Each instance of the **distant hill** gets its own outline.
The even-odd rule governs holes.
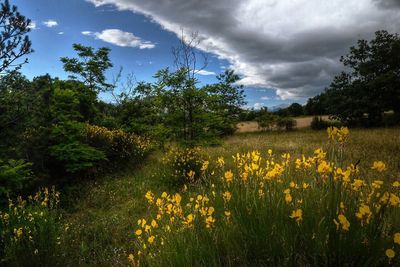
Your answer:
[[[291,105],[287,103],[283,103],[283,104],[273,106],[267,109],[271,112],[274,112],[279,110],[282,109],[286,108],[290,106]]]

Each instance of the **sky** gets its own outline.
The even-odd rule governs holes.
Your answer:
[[[63,71],[60,56],[76,57],[71,44],[78,43],[96,48],[105,47],[111,48],[110,57],[115,66],[106,73],[111,82],[122,66],[124,78],[133,73],[138,81],[154,81],[153,77],[157,70],[167,67],[173,67],[172,47],[178,45],[182,30],[189,35],[193,32],[197,32],[200,42],[198,50],[207,55],[208,64],[197,76],[200,84],[215,83],[217,75],[229,68],[241,76],[240,84],[244,85],[248,108],[273,107],[287,105],[294,102],[304,104],[308,98],[314,96],[323,91],[343,68],[339,60],[358,39],[372,39],[376,30],[386,30],[392,33],[400,31],[400,0],[206,0],[10,0],[10,4],[15,4],[21,13],[32,20],[30,36],[35,52],[28,56],[29,64],[24,65],[22,72],[29,78],[48,73],[55,77],[65,78],[69,75]],[[110,95],[104,94],[100,96],[105,100],[111,100]]]

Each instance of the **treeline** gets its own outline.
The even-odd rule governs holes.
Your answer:
[[[386,31],[379,31],[375,33],[375,37],[372,41],[363,40],[359,40],[356,46],[351,47],[349,53],[340,59],[346,70],[337,75],[329,87],[322,93],[314,97],[309,99],[305,107],[311,115],[328,114],[346,124],[356,126],[385,126],[398,125],[400,121],[400,38],[398,34],[391,34]]]

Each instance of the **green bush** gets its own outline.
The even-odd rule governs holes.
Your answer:
[[[256,118],[256,120],[260,129],[264,131],[271,130],[273,129],[276,124],[277,118],[278,117],[270,113],[267,112],[263,114]]]
[[[278,129],[289,131],[294,130],[296,128],[297,122],[293,118],[285,117],[279,117],[277,120],[276,124]]]
[[[109,162],[112,162],[117,165],[128,160],[140,160],[151,148],[151,144],[149,139],[134,134],[128,133],[120,129],[112,130],[106,129],[108,128],[87,124],[82,131],[84,137],[85,143],[98,150],[103,152]]]
[[[327,129],[325,128],[329,127],[329,123],[326,121],[321,118],[323,117],[315,116],[314,116],[311,122],[311,125],[310,125],[312,129],[316,130]]]
[[[10,194],[16,193],[27,187],[27,186],[34,178],[30,168],[31,168],[32,164],[23,160],[15,160],[11,159],[7,161],[0,160],[0,204],[9,197]]]
[[[324,130],[329,127],[340,127],[344,125],[338,121],[329,121],[323,120],[323,118],[319,116],[314,116],[311,122],[311,126],[310,124],[311,129],[316,130]]]
[[[70,173],[74,173],[82,171],[87,171],[95,166],[98,162],[106,160],[104,153],[86,144],[83,144],[77,141],[71,143],[59,144],[50,147],[50,154],[63,164],[66,171]]]
[[[106,160],[105,153],[89,145],[82,142],[83,136],[82,132],[86,124],[72,121],[67,121],[62,123],[54,125],[53,126],[51,134],[51,140],[54,144],[49,149],[50,154],[63,168],[68,173],[75,173],[89,170],[90,169],[100,162]]]
[[[201,152],[200,148],[188,148],[172,147],[166,154],[166,155],[163,159],[163,161],[167,166],[170,170],[173,177],[178,185],[187,184],[191,184],[200,182],[204,177],[204,175],[208,168],[209,162]]]

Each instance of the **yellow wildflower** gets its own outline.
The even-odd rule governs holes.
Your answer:
[[[389,259],[390,260],[395,257],[395,253],[393,249],[387,249],[385,253],[386,255]]]
[[[158,226],[157,222],[153,219],[151,223],[151,225],[153,228],[157,228]]]
[[[149,238],[148,236],[148,241],[151,245],[154,241],[155,237],[154,236],[150,236]]]
[[[201,171],[206,171],[207,170],[209,165],[209,161],[204,161],[201,168]]]
[[[285,199],[286,203],[290,203],[292,201],[292,197],[290,193],[286,194],[285,195]]]
[[[288,217],[295,219],[296,219],[297,222],[299,222],[303,219],[302,216],[303,214],[301,209],[295,209],[297,210],[293,210],[291,215]]]
[[[332,172],[332,168],[331,165],[324,160],[318,165],[317,172],[321,174],[326,174],[330,172]]]
[[[133,254],[129,254],[128,259],[130,262],[134,262],[134,255]]]
[[[225,180],[228,184],[232,182],[233,180],[233,174],[230,170],[226,172],[225,171],[224,177],[225,175]]]
[[[383,181],[381,180],[376,180],[372,182],[372,187],[377,189],[381,188],[382,184],[383,186]]]
[[[386,170],[386,165],[381,161],[374,161],[373,164],[374,165],[370,168],[373,169],[379,172],[382,172]]]
[[[135,233],[138,237],[139,236],[142,234],[142,230],[140,229],[139,229],[135,231]]]
[[[350,226],[350,223],[345,216],[346,215],[340,214],[338,216],[338,221],[334,220],[335,225],[336,224],[338,230],[340,225],[343,230],[348,231]]]
[[[150,191],[148,191],[145,195],[145,197],[148,201],[149,203],[153,203],[154,199],[154,194]]]
[[[395,233],[394,236],[394,243],[398,243],[396,244],[400,245],[400,233]]]
[[[223,198],[225,203],[230,201],[232,196],[230,192],[228,191],[227,191],[223,193]]]

